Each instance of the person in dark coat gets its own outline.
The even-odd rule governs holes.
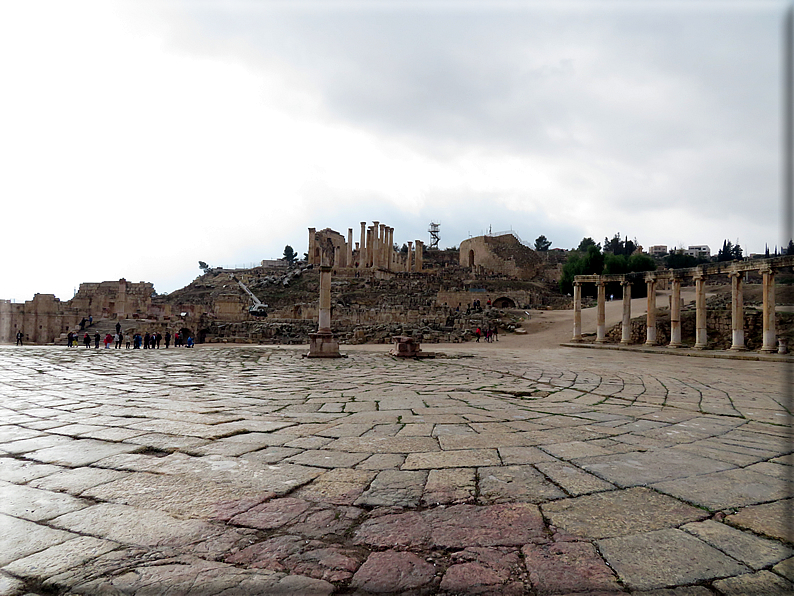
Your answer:
[[[143,349],[148,349],[149,347],[150,334],[147,331],[144,336],[143,347]]]
[[[101,337],[100,339],[100,335],[97,331],[94,336],[95,346],[96,350],[97,348],[98,350]]]

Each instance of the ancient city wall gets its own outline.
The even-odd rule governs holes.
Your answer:
[[[459,253],[459,262],[461,266],[468,267],[475,271],[482,271],[496,273],[524,280],[534,279],[542,271],[542,261],[533,250],[522,244],[512,233],[498,236],[481,236],[465,240],[460,244]]]

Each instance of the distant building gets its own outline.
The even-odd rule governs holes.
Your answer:
[[[648,252],[649,255],[655,257],[660,257],[666,255],[668,252],[666,245],[654,245],[649,247]]]
[[[691,245],[685,252],[686,255],[692,256],[696,258],[703,258],[707,259],[711,258],[710,246],[704,245]]]

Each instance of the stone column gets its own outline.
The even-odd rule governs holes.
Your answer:
[[[423,265],[423,243],[419,239],[415,241],[416,252],[415,265],[415,269],[417,272],[421,272]]]
[[[694,346],[695,349],[705,349],[707,345],[706,303],[706,296],[705,287],[706,277],[703,272],[699,272],[694,275],[696,294],[696,323],[695,328],[696,342]]]
[[[581,308],[581,282],[575,282],[573,284],[573,306],[574,314],[573,333],[572,342],[580,342],[583,340],[582,335]]]
[[[631,340],[631,282],[624,280],[621,284],[623,291],[623,296],[622,301],[623,311],[621,331],[621,344],[626,345],[630,344]]]
[[[681,278],[675,277],[671,281],[671,294],[670,313],[671,319],[669,348],[676,348],[681,346],[681,300],[680,296],[681,286]]]
[[[656,337],[657,333],[656,324],[656,279],[652,277],[646,278],[647,294],[646,340],[645,345],[648,346],[654,346],[656,343]]]
[[[320,266],[320,290],[319,305],[318,328],[318,333],[327,333],[331,332],[330,322],[331,318],[331,267],[327,266]]]
[[[315,236],[316,230],[315,228],[308,228],[309,234],[308,264],[317,264],[315,257],[316,240]]]
[[[354,266],[353,255],[353,229],[349,227],[348,232],[347,246],[346,259],[346,267],[351,268]]]
[[[367,226],[366,249],[366,267],[368,268],[372,266],[372,254],[374,246],[374,241],[373,226]]]
[[[331,268],[328,264],[328,260],[324,254],[320,268],[320,288],[318,322],[318,332],[309,334],[310,342],[309,353],[304,356],[311,358],[338,358],[343,356],[339,351],[339,345],[331,330]]]
[[[772,268],[762,269],[763,283],[763,299],[762,322],[763,343],[760,351],[766,353],[771,353],[777,351],[776,340],[775,299],[775,273]]]
[[[734,271],[729,274],[731,279],[732,299],[731,305],[732,325],[732,344],[730,349],[736,351],[742,351],[746,350],[744,333],[743,292],[743,273],[738,271]]]
[[[379,261],[378,256],[380,249],[382,243],[379,240],[380,226],[381,224],[377,221],[373,221],[372,243],[371,258],[371,266],[376,269],[379,265]]]
[[[360,222],[361,230],[360,235],[359,252],[358,256],[359,268],[364,268],[366,265],[366,245],[365,241],[366,237],[366,222]]]
[[[408,248],[408,252],[406,258],[406,272],[408,272],[412,271],[412,247],[413,243],[414,242],[411,241],[407,242]]]
[[[606,340],[605,335],[605,281],[599,281],[596,283],[597,287],[597,330],[596,343],[605,343]]]
[[[119,280],[119,284],[117,297],[115,307],[117,319],[124,319],[126,311],[126,304],[127,284],[126,279],[123,278]]]

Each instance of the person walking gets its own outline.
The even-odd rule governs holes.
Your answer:
[[[95,349],[98,349],[99,347],[100,339],[100,335],[97,330],[94,336],[95,345]]]
[[[70,331],[67,335],[67,347],[72,347],[73,335],[74,334]]]
[[[109,344],[113,342],[113,338],[109,333],[105,335],[104,342],[105,349],[109,349]]]
[[[179,332],[176,332],[174,336],[174,347],[179,347],[181,338]]]
[[[23,340],[24,336],[22,331],[21,330],[17,332],[16,337],[16,345],[18,346],[22,346],[23,344]]]
[[[480,341],[481,333],[481,329],[478,327],[475,332],[476,339],[476,343],[479,343]]]

